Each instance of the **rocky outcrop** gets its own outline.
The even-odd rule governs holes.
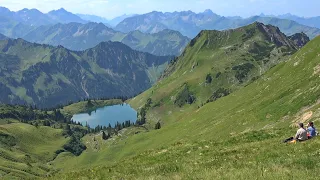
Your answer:
[[[302,33],[297,33],[288,37],[289,39],[295,43],[295,45],[299,47],[300,48],[307,44],[310,40],[310,39],[305,33],[301,32]]]

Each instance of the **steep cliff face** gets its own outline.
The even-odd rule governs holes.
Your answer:
[[[95,98],[125,96],[132,96],[145,90],[151,86],[153,82],[148,73],[150,67],[157,67],[169,61],[171,56],[160,57],[145,53],[135,51],[122,43],[104,42],[91,49],[79,52],[75,51],[71,51],[61,46],[55,47],[30,43],[20,39],[15,40],[11,39],[0,41],[0,72],[1,76],[0,81],[1,96],[0,101],[3,103],[26,103],[35,104],[42,107],[50,107],[70,101],[75,101],[85,98]]]
[[[303,33],[297,33],[293,35],[288,37],[289,39],[295,43],[295,45],[299,47],[300,48],[307,44],[310,40],[310,39],[306,34],[302,32]]]

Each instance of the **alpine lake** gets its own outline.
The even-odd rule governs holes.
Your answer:
[[[94,128],[98,126],[98,125],[103,127],[104,126],[109,127],[109,123],[113,128],[118,121],[118,123],[122,123],[128,121],[132,122],[130,123],[135,123],[137,119],[137,113],[130,105],[126,104],[121,104],[119,105],[107,106],[100,108],[98,108],[90,112],[86,113],[82,113],[73,115],[72,119],[76,122],[80,122],[83,126],[88,125],[92,128]]]

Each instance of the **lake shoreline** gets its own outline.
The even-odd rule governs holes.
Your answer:
[[[81,113],[77,113],[72,116],[72,121],[81,123],[84,127],[85,126],[89,125],[90,127],[105,126],[107,127],[110,126],[112,127],[119,123],[121,124],[129,122],[134,124],[137,120],[137,111],[130,106],[129,104],[123,103],[122,104],[110,105],[105,106],[98,108],[90,108],[93,110],[91,111]]]

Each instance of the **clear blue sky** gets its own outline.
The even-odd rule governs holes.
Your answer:
[[[201,12],[206,9],[210,9],[217,14],[227,16],[237,16],[235,15],[246,17],[262,13],[275,15],[289,13],[301,16],[311,17],[312,16],[320,16],[320,0],[0,0],[0,6],[3,6],[15,11],[24,8],[36,8],[43,12],[47,12],[53,9],[58,9],[62,7],[69,11],[76,13],[94,14],[108,18],[112,18],[124,14],[141,14],[156,10],[156,11],[171,12],[176,11],[191,10],[197,12]]]

